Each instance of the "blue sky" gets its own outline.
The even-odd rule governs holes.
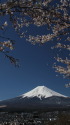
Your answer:
[[[16,41],[15,44],[15,49],[11,52],[11,56],[12,55],[20,60],[20,67],[18,68],[14,67],[9,61],[7,58],[5,58],[0,52],[0,100],[2,100],[15,97],[20,95],[40,85],[44,85],[53,90],[65,95],[70,96],[70,88],[65,88],[65,86],[64,85],[69,82],[67,79],[63,79],[63,77],[57,73],[56,73],[52,67],[52,66],[54,62],[55,61],[53,57],[57,55],[58,50],[52,50],[51,47],[52,46],[56,44],[55,40],[53,43],[52,41],[47,43],[43,45],[38,45],[40,44],[33,45],[25,40],[24,38],[20,38],[14,30],[14,29],[10,27],[9,29],[9,26],[7,30],[5,33],[1,32],[2,35],[7,36],[8,36]],[[38,34],[46,34],[46,27],[37,28],[34,26],[30,26],[28,30],[30,31],[27,33],[35,35]],[[68,52],[64,51],[59,54],[63,57],[64,57],[66,53],[66,57]],[[2,37],[1,39],[0,37],[0,41],[3,41]],[[10,25],[11,27],[11,23],[9,21]],[[58,76],[58,77],[56,76],[57,74]],[[5,19],[6,21],[6,16]],[[8,16],[7,19],[8,21]],[[3,20],[4,22],[4,19]]]

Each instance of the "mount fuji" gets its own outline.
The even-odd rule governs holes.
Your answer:
[[[47,98],[53,96],[65,97],[67,97],[54,91],[44,86],[39,86],[30,91],[22,95],[21,94],[22,98],[26,97],[30,98],[37,97],[41,99],[43,98]]]
[[[20,111],[26,111],[24,112],[31,111],[45,111],[60,110],[69,110],[70,108],[70,98],[66,96],[56,92],[44,86],[39,86],[30,91],[17,97],[11,99],[0,101],[0,111],[5,112],[5,111],[9,112],[13,111],[11,112]]]

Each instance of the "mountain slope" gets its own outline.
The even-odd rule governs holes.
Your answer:
[[[56,110],[58,109],[59,110],[63,109],[67,110],[65,109],[70,109],[70,98],[56,92],[51,90],[51,89],[48,88],[44,86],[39,86],[29,92],[26,93],[19,96],[15,98],[2,101],[0,101],[0,111],[39,111],[37,110],[41,111]]]

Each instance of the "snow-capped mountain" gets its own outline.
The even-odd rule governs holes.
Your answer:
[[[41,99],[43,98],[47,98],[53,96],[66,97],[68,96],[65,96],[50,89],[44,86],[39,86],[30,91],[22,95],[22,98],[27,97],[31,97],[29,98],[36,97],[37,97]]]
[[[37,110],[41,111],[54,110],[61,110],[61,109],[63,110],[70,109],[70,98],[54,91],[44,86],[39,86],[30,91],[15,98],[2,101],[0,101],[0,111],[8,111],[6,112],[11,111],[39,111]]]

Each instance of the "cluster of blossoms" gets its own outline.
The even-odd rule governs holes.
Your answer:
[[[8,51],[7,50],[8,47],[11,51],[12,50],[14,49],[13,44],[9,39],[8,41],[0,42],[0,52],[1,52],[6,55],[4,56],[7,57],[10,61],[10,62],[16,66],[19,66],[18,61],[18,59],[16,59],[13,57],[7,54],[8,53],[10,52]]]
[[[66,33],[62,30],[68,29],[70,27],[70,23],[68,22],[70,21],[69,10],[68,10],[70,5],[69,0],[60,0],[54,3],[53,4],[53,0],[38,0],[40,1],[34,0],[17,0],[19,1],[13,0],[7,0],[9,1],[3,4],[0,4],[1,15],[7,14],[10,15],[10,19],[12,23],[14,28],[18,33],[21,37],[21,33],[19,33],[24,31],[20,31],[23,27],[24,26],[28,27],[29,26],[32,24],[33,24],[39,27],[45,25],[50,26],[48,27],[52,30],[53,34],[57,34],[56,35],[55,37],[60,34],[62,33],[62,34]],[[22,36],[24,37],[24,33]],[[52,2],[52,7],[51,5]],[[17,12],[18,14],[16,14]],[[19,14],[19,16],[17,15]]]
[[[60,39],[62,43],[57,43],[57,45],[52,48],[64,48],[68,50],[70,50],[70,44],[69,46],[70,36],[70,0],[57,0],[59,1],[53,0],[20,0],[8,0],[7,2],[3,3],[0,4],[0,16],[9,15],[10,19],[11,22],[13,27],[17,33],[18,33],[21,38],[24,37],[28,40],[27,41],[31,42],[33,44],[40,43],[44,44],[42,43],[50,42],[50,41],[55,39],[60,41]],[[45,25],[46,29],[46,33],[45,35],[39,35],[37,34],[36,36],[28,35],[28,32],[24,30],[24,27],[28,28],[30,25],[34,25],[38,27],[41,27]],[[56,72],[57,70],[60,74],[64,74],[66,76],[70,76],[70,60],[66,58],[65,60],[62,59],[58,57],[56,60],[59,62],[64,63],[68,66],[66,68],[59,66],[55,66]],[[0,45],[0,49],[1,51],[4,50],[4,47],[10,47],[8,48],[13,49],[12,44],[10,43],[1,43]],[[3,23],[3,27],[4,27],[8,26],[8,22],[6,20],[4,24]],[[64,44],[63,43],[63,37],[65,42],[66,40],[66,45]],[[50,33],[47,32],[49,30]],[[68,41],[68,46],[67,44]]]
[[[53,47],[52,48],[52,49],[57,48],[62,48],[66,49],[70,51],[70,45],[60,44],[62,43],[57,43],[57,45]]]
[[[61,66],[57,66],[55,62],[54,67],[56,70],[56,72],[60,72],[58,73],[63,74],[63,77],[66,78],[70,78],[70,61],[67,57],[64,61],[62,58],[57,57],[56,59],[57,61],[67,65],[66,68],[65,68]]]
[[[8,25],[7,21],[6,21],[0,26],[0,30],[4,30]]]
[[[70,68],[69,70],[70,66],[66,68],[65,68],[61,66],[56,66],[54,67],[56,70],[56,72],[60,72],[58,73],[63,74],[63,77],[66,78],[70,78]]]
[[[36,37],[34,36],[29,35],[29,40],[28,38],[29,42],[33,43],[31,44],[39,43],[43,43],[47,42],[51,40],[55,37],[55,34],[50,34],[46,35],[42,35],[42,36],[37,35]]]
[[[4,51],[6,46],[8,48],[11,50],[13,49],[13,45],[11,41],[9,39],[8,41],[0,42],[0,51]]]

